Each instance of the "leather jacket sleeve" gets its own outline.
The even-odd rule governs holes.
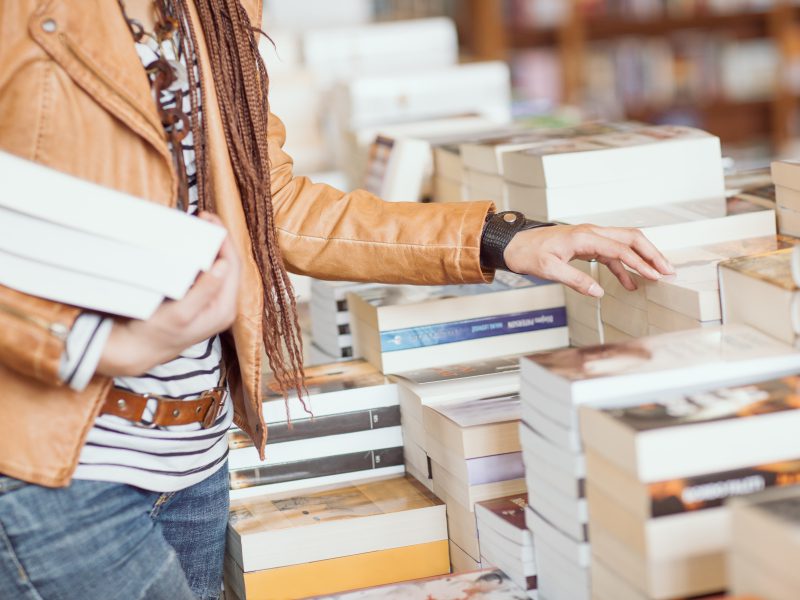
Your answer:
[[[63,384],[59,375],[59,369],[67,335],[74,321],[81,311],[77,308],[45,300],[15,291],[0,285],[0,363],[18,372],[47,384],[58,385]]]
[[[269,132],[272,202],[283,257],[289,271],[324,279],[420,284],[472,283],[490,281],[493,273],[482,270],[480,263],[480,239],[486,214],[493,206],[491,202],[466,202],[423,204],[415,202],[386,202],[363,190],[346,193],[327,185],[312,183],[307,177],[293,177],[291,157],[282,149],[286,135],[283,123],[270,113]]]

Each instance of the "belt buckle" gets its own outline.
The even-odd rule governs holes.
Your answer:
[[[145,421],[142,416],[136,424],[138,426],[145,429],[155,429],[158,427],[154,421]],[[147,393],[142,393],[141,396],[147,400],[153,399],[160,402],[160,396],[154,395]],[[152,412],[155,418],[156,411]]]
[[[221,411],[224,404],[224,387],[218,386],[206,392],[206,394],[212,395],[211,402],[201,423],[201,429],[209,429],[216,421]]]

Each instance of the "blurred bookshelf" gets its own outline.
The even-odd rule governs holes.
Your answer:
[[[474,59],[505,59],[510,62],[517,90],[524,95],[546,98],[555,106],[570,103],[599,118],[625,118],[657,123],[679,123],[697,126],[720,136],[728,147],[762,144],[777,154],[797,135],[797,101],[800,90],[800,6],[787,0],[762,1],[680,0],[468,0],[461,4],[457,18],[465,51]]]

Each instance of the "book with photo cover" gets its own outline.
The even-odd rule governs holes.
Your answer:
[[[580,415],[584,444],[644,482],[655,482],[719,472],[795,459],[800,456],[800,440],[796,434],[800,421],[800,377],[788,376],[784,378],[690,394],[674,394],[664,399],[631,407],[613,408],[583,407]],[[614,440],[613,449],[608,440]],[[750,440],[746,445],[740,440]]]
[[[734,386],[789,374],[800,368],[800,352],[756,330],[744,325],[723,325],[647,337],[614,344],[581,348],[572,348],[539,353],[525,357],[521,362],[521,377],[547,396],[574,405],[590,402],[638,402],[670,392],[689,392],[727,385]]]
[[[480,522],[484,521],[508,539],[520,544],[530,543],[530,533],[527,529],[525,521],[525,508],[527,504],[527,494],[519,494],[477,503],[475,509],[476,517]]]
[[[339,595],[321,597],[325,600],[382,600],[388,598],[395,600],[526,600],[530,597],[509,579],[502,571],[490,568],[477,571],[406,582],[400,584],[356,591]]]
[[[283,496],[256,497],[232,502],[227,537],[228,552],[245,572],[436,541],[448,539],[444,504],[419,483],[409,477],[396,477]]]

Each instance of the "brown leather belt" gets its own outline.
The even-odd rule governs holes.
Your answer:
[[[153,395],[132,393],[113,386],[107,395],[100,414],[108,414],[128,420],[150,428],[200,423],[204,429],[213,425],[221,411],[224,397],[224,387],[217,387],[203,393],[199,398],[192,400],[176,400]],[[147,404],[152,398],[158,401],[152,421],[144,421],[143,417]]]

